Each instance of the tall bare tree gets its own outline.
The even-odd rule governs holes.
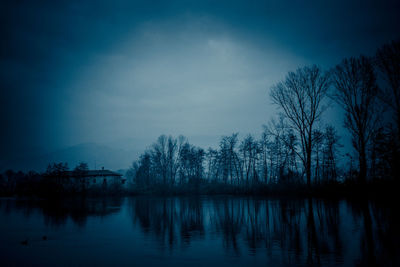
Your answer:
[[[335,68],[333,77],[334,85],[336,88],[333,97],[345,111],[345,126],[350,132],[352,136],[352,142],[354,149],[358,152],[359,168],[359,182],[365,182],[367,173],[367,146],[377,125],[377,120],[379,117],[379,112],[377,103],[378,89],[375,75],[371,60],[363,56],[362,57],[345,59]]]
[[[311,186],[311,172],[312,150],[312,135],[313,129],[316,123],[325,109],[323,102],[329,88],[329,74],[323,72],[317,66],[299,68],[296,72],[289,72],[284,81],[280,82],[271,88],[270,95],[274,103],[278,105],[282,109],[284,114],[288,119],[291,126],[298,134],[300,140],[302,151],[300,157],[303,164],[307,179],[307,185]]]
[[[395,115],[397,130],[397,137],[399,145],[400,143],[400,40],[385,45],[378,50],[376,54],[375,61],[382,76],[385,82],[384,86],[382,88],[381,99],[394,111]]]

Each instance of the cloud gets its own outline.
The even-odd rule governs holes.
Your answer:
[[[117,140],[152,138],[162,133],[183,134],[190,136],[218,136],[236,131],[257,133],[261,127],[275,111],[268,97],[268,87],[285,77],[286,73],[300,66],[316,63],[326,68],[333,66],[345,56],[373,53],[377,47],[398,35],[399,4],[392,1],[364,1],[362,6],[355,2],[341,1],[298,1],[157,1],[117,1],[43,1],[39,3],[28,1],[2,1],[0,8],[0,16],[2,20],[0,50],[0,121],[4,126],[1,134],[0,153],[3,158],[86,142],[111,142]]]
[[[80,118],[79,128],[83,129],[87,127],[100,130],[95,132],[89,129],[85,132],[99,136],[103,132],[99,129],[111,128],[116,129],[112,138],[138,135],[137,128],[142,128],[141,134],[160,133],[210,134],[217,136],[230,131],[257,132],[273,111],[267,100],[268,87],[280,78],[283,70],[275,67],[295,67],[300,61],[294,56],[288,55],[271,45],[267,51],[260,50],[247,40],[242,40],[234,34],[224,34],[220,36],[201,30],[218,24],[217,28],[225,28],[211,19],[200,18],[200,24],[194,16],[184,21],[184,27],[176,26],[176,22],[154,22],[137,27],[131,39],[102,55],[84,71],[71,87],[75,89],[75,96],[70,103],[71,107],[80,107],[76,112],[76,117]],[[227,25],[223,33],[232,32]],[[277,61],[275,65],[271,67],[271,61]],[[88,139],[95,138],[87,135]]]

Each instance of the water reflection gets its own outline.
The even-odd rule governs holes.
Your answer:
[[[84,227],[88,218],[94,216],[99,217],[103,217],[116,212],[120,211],[123,199],[119,198],[89,199],[81,198],[70,198],[59,200],[55,199],[50,201],[43,200],[13,199],[4,199],[0,201],[0,212],[6,216],[12,212],[18,212],[22,213],[26,220],[33,216],[38,216],[38,214],[43,217],[45,224],[57,227],[65,225],[70,218],[74,224],[80,227]]]
[[[180,245],[189,246],[192,239],[203,238],[205,233],[205,223],[203,203],[199,198],[155,198],[140,197],[129,199],[129,204],[134,225],[138,223],[145,234],[154,235],[160,244],[161,248],[167,247],[172,248],[179,243]]]
[[[18,212],[26,219],[42,216],[44,225],[53,227],[68,228],[68,220],[85,232],[94,231],[92,238],[96,243],[104,237],[104,232],[115,231],[109,236],[121,234],[118,238],[107,239],[107,246],[118,248],[119,254],[118,259],[112,259],[120,263],[131,260],[132,249],[125,249],[134,244],[140,244],[134,249],[138,251],[135,262],[145,262],[151,253],[158,254],[168,251],[170,260],[187,256],[198,256],[198,264],[202,266],[219,258],[222,262],[233,257],[237,265],[246,264],[247,260],[258,259],[252,264],[295,265],[322,266],[337,265],[358,266],[375,265],[394,266],[400,263],[399,257],[400,247],[399,241],[400,233],[398,226],[400,222],[397,216],[398,210],[393,203],[363,200],[354,201],[310,199],[270,199],[223,197],[173,197],[169,198],[147,197],[137,197],[124,199],[71,199],[57,202],[17,200],[0,200],[0,214],[4,219]],[[96,230],[86,225],[89,219],[101,222]],[[106,228],[103,223],[113,220],[115,229]],[[213,253],[213,258],[203,256]],[[142,252],[146,249],[154,252]],[[141,244],[149,244],[147,248]]]
[[[223,248],[229,253],[238,256],[245,254],[254,255],[260,252],[272,257],[278,257],[282,265],[300,264],[316,266],[332,264],[368,265],[372,266],[383,263],[387,266],[394,265],[400,261],[395,252],[400,252],[399,241],[400,234],[396,226],[397,222],[394,206],[387,203],[372,202],[367,200],[352,202],[333,200],[299,199],[278,199],[272,200],[245,198],[215,198],[211,199],[189,198],[134,198],[129,201],[134,225],[139,224],[144,232],[150,235],[154,235],[159,242],[162,249],[166,246],[171,248],[182,243],[190,244],[191,240],[203,239],[206,234],[213,235],[221,238]]]

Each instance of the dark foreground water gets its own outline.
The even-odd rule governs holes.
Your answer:
[[[356,201],[305,199],[271,199],[224,197],[203,197],[193,198],[181,197],[169,198],[147,197],[134,197],[113,199],[71,199],[60,201],[41,201],[6,199],[0,199],[0,266],[21,265],[52,266],[57,265],[86,265],[185,266],[297,266],[301,265],[340,266],[367,265],[398,266],[400,261],[400,246],[399,221],[396,216],[398,210],[393,203],[362,200]]]

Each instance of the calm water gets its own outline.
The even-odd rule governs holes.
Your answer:
[[[387,266],[400,265],[399,221],[396,217],[398,210],[386,202],[304,199],[263,199],[230,197],[168,198],[146,197],[111,199],[72,199],[61,201],[34,201],[10,199],[0,199],[0,265],[35,265],[39,266],[70,265],[86,265],[205,266],[219,265],[246,266],[291,266],[295,265],[346,266],[373,264]]]

